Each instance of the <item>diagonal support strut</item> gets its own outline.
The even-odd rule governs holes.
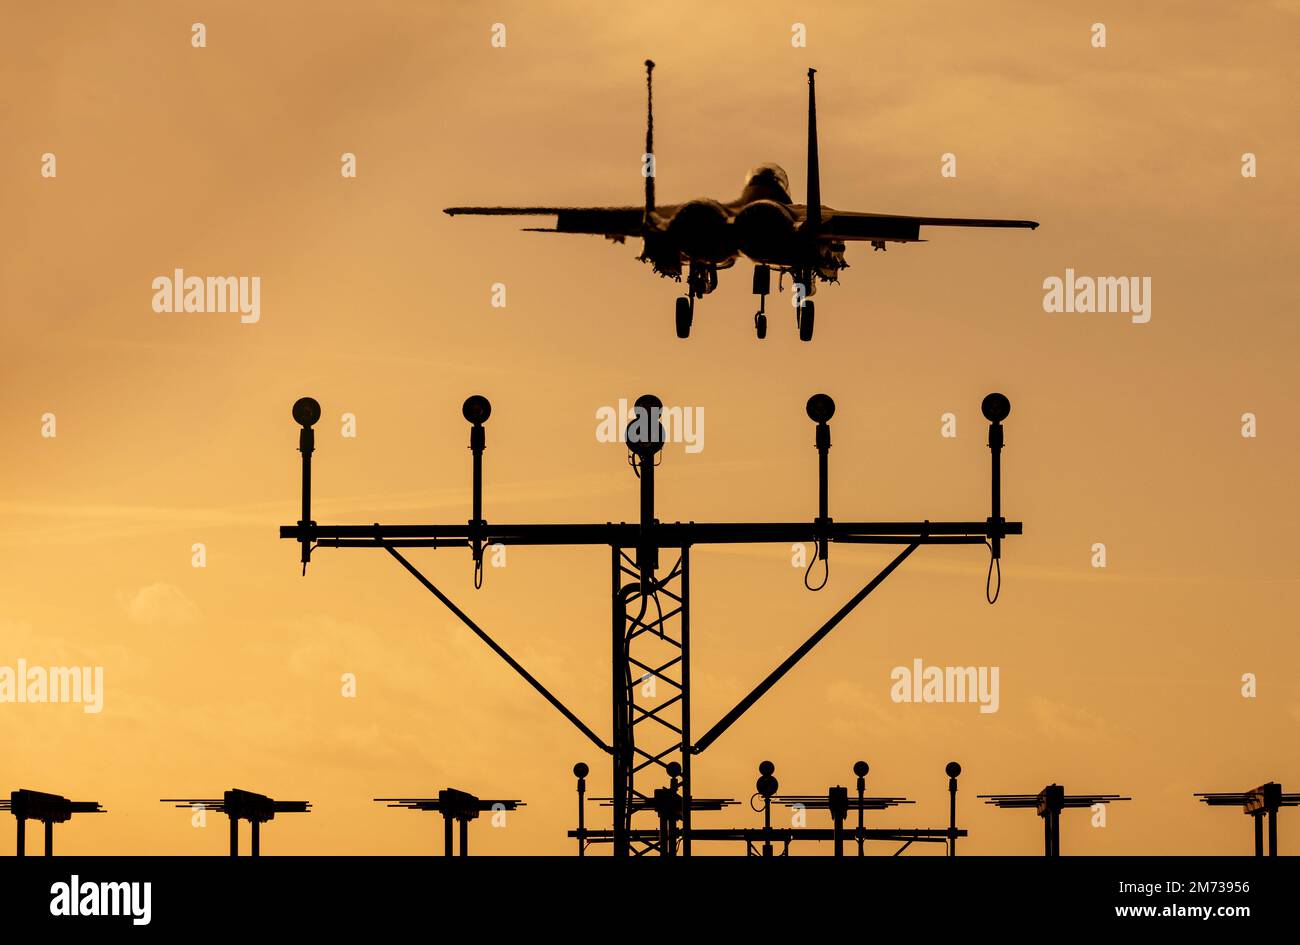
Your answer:
[[[403,556],[389,544],[383,544],[384,548],[452,613],[482,640],[515,671],[571,722],[602,751],[608,754],[612,753],[612,748],[605,743],[585,724],[540,682],[512,657]]]
[[[908,557],[919,547],[921,541],[913,541],[852,598],[729,712],[692,746],[692,754],[700,754],[731,726],[846,617]]]

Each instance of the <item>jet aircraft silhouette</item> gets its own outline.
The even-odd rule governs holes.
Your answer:
[[[445,208],[448,215],[555,216],[555,228],[525,228],[530,231],[600,235],[620,244],[630,237],[640,237],[644,243],[639,260],[650,263],[656,273],[680,282],[685,269],[687,294],[676,299],[676,336],[689,338],[696,299],[713,292],[718,283],[718,270],[733,266],[741,254],[754,262],[753,291],[760,299],[754,323],[758,339],[764,339],[767,329],[765,306],[773,269],[779,273],[778,292],[785,274],[792,276],[799,339],[812,340],[815,313],[812,299],[818,280],[836,284],[840,271],[846,268],[845,253],[848,241],[867,241],[878,251],[892,243],[922,242],[920,228],[930,226],[1037,228],[1037,221],[913,216],[835,210],[821,203],[815,97],[815,69],[808,69],[807,195],[805,204],[794,204],[785,170],[773,163],[759,164],[748,173],[741,195],[728,203],[706,198],[665,206],[656,205],[653,133],[652,61],[647,60],[647,130],[643,170],[645,193],[644,206],[559,207],[555,206],[470,206]]]

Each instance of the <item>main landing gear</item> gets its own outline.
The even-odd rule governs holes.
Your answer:
[[[796,323],[800,340],[804,342],[811,342],[813,335],[815,311],[814,304],[810,299],[804,299],[796,309]]]
[[[759,297],[759,307],[754,319],[756,337],[762,341],[767,335],[766,297],[771,292],[771,268],[764,264],[756,264],[753,273],[753,293]],[[812,341],[815,313],[814,304],[807,298],[805,290],[800,290],[800,301],[796,309],[796,324],[800,340],[806,342]],[[815,274],[808,272],[794,274],[797,285],[812,288]]]
[[[799,339],[803,342],[810,342],[813,337],[815,310],[814,304],[810,297],[816,290],[816,273],[809,270],[794,272],[795,284],[795,289],[797,293],[796,318]]]
[[[676,335],[680,340],[689,338],[693,320],[695,301],[717,288],[717,270],[714,265],[691,265],[687,278],[688,293],[676,299],[675,310]],[[809,296],[815,289],[816,273],[812,271],[782,269],[781,272],[790,272],[795,282],[799,300],[795,312],[798,335],[801,341],[810,342],[814,336],[815,306]],[[763,340],[767,337],[768,321],[766,310],[766,298],[771,292],[771,266],[759,263],[754,266],[752,289],[759,299],[758,309],[754,316],[754,327],[757,340]]]
[[[689,337],[693,316],[693,310],[694,300],[693,296],[683,296],[677,298],[675,312],[676,334],[679,339],[685,339]]]

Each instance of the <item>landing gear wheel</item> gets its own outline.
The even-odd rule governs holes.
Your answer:
[[[765,339],[767,331],[767,319],[764,313],[760,312],[755,315],[755,325],[756,335],[759,340]]]
[[[807,342],[811,341],[813,336],[815,311],[814,304],[811,300],[806,300],[799,306],[797,322],[800,341]]]
[[[678,297],[676,301],[675,316],[677,338],[682,339],[689,338],[692,323],[693,307],[693,300],[689,297]]]

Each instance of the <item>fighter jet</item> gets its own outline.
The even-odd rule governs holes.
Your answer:
[[[942,226],[1037,228],[1037,221],[913,216],[835,210],[822,204],[820,191],[814,69],[808,69],[807,202],[793,203],[787,173],[774,163],[759,164],[747,174],[741,195],[728,203],[706,197],[668,206],[656,205],[653,124],[652,61],[646,59],[647,125],[643,163],[644,205],[583,207],[533,206],[446,207],[448,215],[554,216],[554,228],[524,228],[531,232],[593,234],[621,244],[629,237],[642,238],[640,261],[648,262],[657,274],[681,282],[685,270],[687,293],[675,300],[676,337],[689,338],[696,301],[717,288],[719,270],[733,266],[741,254],[753,262],[753,292],[760,297],[754,324],[758,339],[767,337],[766,298],[771,290],[771,272],[777,271],[779,292],[787,274],[791,279],[798,337],[807,343],[813,336],[815,310],[812,298],[818,281],[837,283],[840,271],[848,267],[844,254],[849,241],[868,241],[875,250],[885,250],[888,244],[920,242],[921,227]]]

